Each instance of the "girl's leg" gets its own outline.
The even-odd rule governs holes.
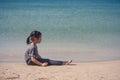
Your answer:
[[[43,63],[46,62],[49,64],[47,65],[67,65],[71,63],[72,61],[73,60],[67,61],[60,61],[47,59],[41,58],[37,59],[37,60]]]
[[[37,60],[43,63],[47,62],[48,63],[49,63],[49,59],[38,58]]]
[[[50,65],[69,65],[72,61],[73,60],[65,61],[59,61],[53,60],[49,60]]]
[[[57,61],[48,59],[42,58],[38,58],[37,60],[43,63],[46,62],[49,64],[47,65],[63,65],[65,63],[62,61]]]
[[[44,58],[41,58],[37,59],[37,60],[43,63],[46,62],[49,64],[47,65],[63,65],[64,62],[62,61],[58,61],[47,59]]]
[[[52,65],[63,65],[64,63],[64,61],[50,60],[49,58],[49,64]]]

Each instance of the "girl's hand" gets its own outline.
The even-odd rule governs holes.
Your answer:
[[[48,65],[48,63],[46,62],[44,63],[42,63],[43,68],[44,67]]]

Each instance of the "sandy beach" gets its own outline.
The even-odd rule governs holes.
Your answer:
[[[104,62],[88,62],[74,63],[70,64],[72,65],[58,66],[51,66],[45,67],[33,66],[29,66],[24,63],[0,63],[0,80],[120,80],[120,61],[106,61]]]
[[[0,80],[120,80],[120,0],[0,0]],[[45,67],[37,66],[30,66],[26,65],[25,61],[32,56],[39,59],[39,54],[43,58],[47,59],[56,60],[60,61],[73,60],[73,63],[69,65],[59,66],[49,66]],[[32,46],[27,44],[33,42]],[[25,56],[26,52],[28,55]]]

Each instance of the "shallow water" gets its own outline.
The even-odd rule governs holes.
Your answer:
[[[108,0],[110,1],[104,0],[99,1],[91,0],[92,1],[84,0],[86,1],[78,0],[44,0],[37,1],[31,0],[28,3],[26,0],[22,0],[14,1],[16,0],[11,0],[11,2],[8,0],[4,1],[1,1],[0,4],[0,61],[24,61],[24,53],[26,49],[27,45],[26,44],[26,39],[31,31],[36,30],[37,30],[41,31],[43,35],[42,38],[42,42],[39,46],[38,44],[40,54],[44,57],[46,57],[54,59],[72,59],[76,62],[85,61],[94,61],[113,60],[120,59],[120,35],[119,37],[120,31],[120,1],[118,0]]]

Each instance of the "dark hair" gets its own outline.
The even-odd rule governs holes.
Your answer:
[[[37,38],[41,37],[42,33],[38,31],[32,31],[28,38],[27,37],[26,43],[28,44],[33,43],[31,42],[35,39],[33,38]]]

